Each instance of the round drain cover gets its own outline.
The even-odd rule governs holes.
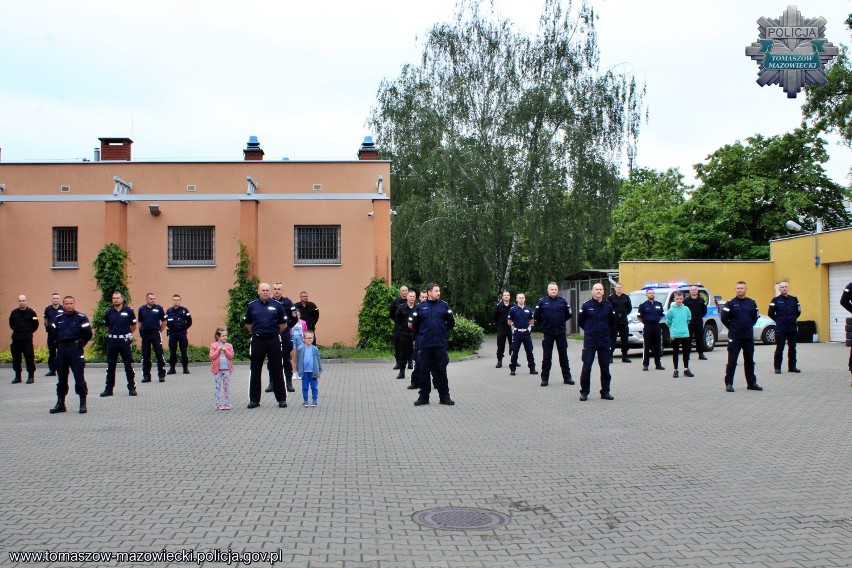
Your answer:
[[[443,507],[430,509],[415,513],[413,517],[415,522],[426,527],[445,530],[485,530],[498,528],[506,525],[511,520],[509,516],[492,510],[477,508]]]

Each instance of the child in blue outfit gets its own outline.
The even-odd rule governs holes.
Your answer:
[[[304,332],[304,344],[298,350],[296,370],[298,374],[301,378],[304,406],[308,408],[308,390],[310,386],[312,393],[312,407],[317,407],[318,389],[318,380],[322,372],[322,368],[320,358],[320,353],[317,347],[313,345],[314,339],[314,334],[310,331]]]

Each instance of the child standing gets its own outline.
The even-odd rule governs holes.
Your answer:
[[[296,321],[290,329],[291,340],[293,348],[291,356],[291,362],[292,368],[296,368],[298,350],[304,343],[304,336],[307,331],[307,325],[305,321],[301,319],[299,310],[294,310],[294,314]]]
[[[230,376],[233,370],[232,360],[234,356],[233,346],[226,342],[227,336],[227,329],[220,327],[216,329],[214,336],[216,340],[210,347],[209,356],[211,360],[211,371],[213,372],[215,380],[215,390],[216,410],[231,410],[230,385]]]
[[[298,350],[296,370],[298,374],[301,378],[303,398],[305,407],[309,407],[308,398],[308,387],[312,392],[312,407],[317,407],[318,389],[318,380],[322,372],[322,368],[320,358],[320,353],[317,347],[313,345],[314,339],[314,334],[311,330],[304,333],[304,344]]]

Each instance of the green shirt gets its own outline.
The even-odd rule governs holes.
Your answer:
[[[689,338],[689,333],[688,325],[691,318],[691,310],[685,305],[678,306],[674,303],[670,305],[666,315],[666,321],[669,327],[670,335],[671,338]]]

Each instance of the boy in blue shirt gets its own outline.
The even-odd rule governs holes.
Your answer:
[[[304,406],[317,407],[318,389],[318,380],[322,372],[322,369],[319,350],[314,344],[314,334],[311,330],[304,333],[304,345],[298,348],[297,365],[297,372],[301,379]],[[312,394],[312,402],[309,406],[308,399],[308,390],[310,386]]]

